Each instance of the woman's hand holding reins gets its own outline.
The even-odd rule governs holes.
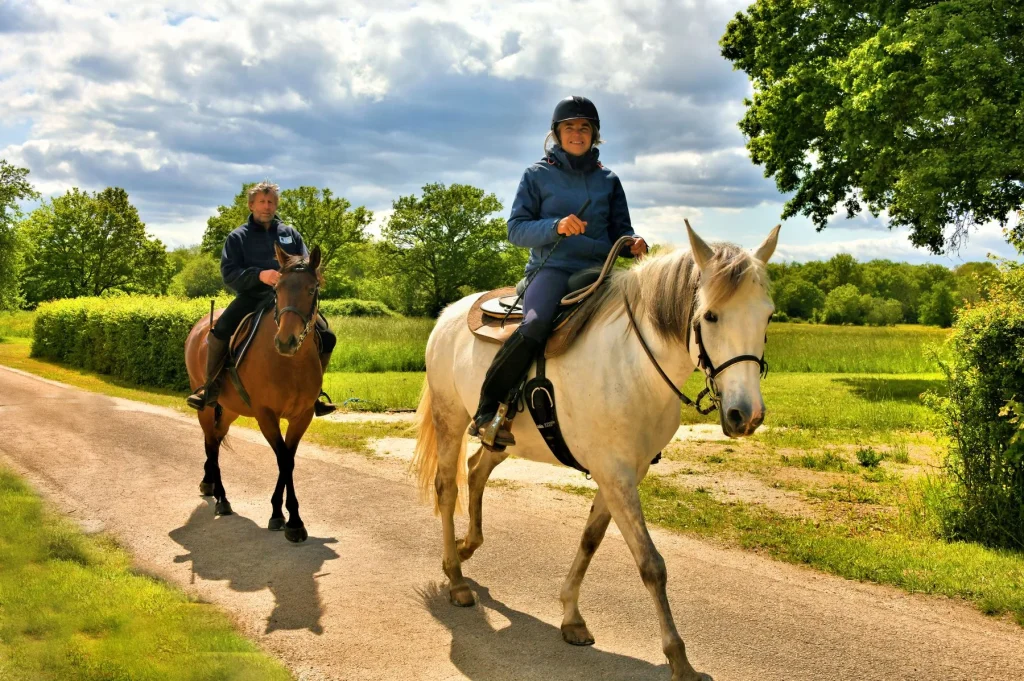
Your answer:
[[[565,236],[570,236],[584,233],[588,222],[580,220],[576,215],[569,215],[559,221],[557,228],[558,233]]]
[[[638,257],[648,252],[648,246],[642,237],[635,237],[630,247],[631,256]]]

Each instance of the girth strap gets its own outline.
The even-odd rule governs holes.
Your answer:
[[[546,362],[542,348],[536,361],[537,375],[527,383],[524,390],[524,397],[528,408],[540,433],[555,457],[563,464],[589,475],[589,471],[578,462],[567,445],[559,427],[555,403],[555,393],[553,385],[546,377],[545,372]]]

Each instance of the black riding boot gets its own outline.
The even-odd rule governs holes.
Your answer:
[[[501,403],[507,400],[509,394],[523,378],[540,350],[541,343],[520,333],[518,328],[504,343],[492,362],[486,374],[481,390],[480,400],[477,411],[470,426],[470,435],[479,435],[495,417]],[[503,428],[497,434],[493,445],[507,447],[516,444],[511,432]]]
[[[333,412],[338,408],[332,402],[331,397],[321,390],[320,396],[326,397],[326,401],[321,401],[319,397],[314,404],[314,414],[318,417],[324,416]],[[326,374],[332,352],[326,352],[319,355],[323,373]]]
[[[208,351],[206,374],[206,382],[186,398],[187,404],[194,409],[201,410],[206,407],[216,404],[219,393],[221,373],[227,356],[228,342],[221,339],[211,333],[207,335]]]

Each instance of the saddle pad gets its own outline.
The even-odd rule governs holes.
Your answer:
[[[516,295],[514,287],[507,287],[482,294],[473,304],[467,316],[467,324],[471,332],[479,339],[496,344],[503,344],[519,325],[522,319],[521,315],[511,315],[502,328],[501,317],[494,317],[484,313],[482,308],[487,302],[509,296],[513,301]],[[548,340],[545,350],[545,356],[550,358],[564,353],[569,348],[568,321],[578,308],[572,308],[559,319],[554,332]]]
[[[481,304],[481,311],[486,315],[502,319],[507,315],[509,319],[517,318],[521,318],[523,314],[521,302],[517,303],[517,296],[506,296],[487,300]]]

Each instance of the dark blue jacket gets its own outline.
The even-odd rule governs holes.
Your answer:
[[[617,239],[624,235],[634,235],[625,195],[618,176],[597,162],[597,149],[591,150],[592,158],[579,170],[574,169],[568,154],[556,145],[547,157],[532,165],[525,171],[516,194],[508,224],[508,238],[515,245],[532,249],[525,272],[534,271],[551,251],[558,237],[557,224],[563,218],[578,211],[588,198],[592,201],[581,219],[588,223],[584,234],[563,238],[545,266],[573,272],[602,264]]]
[[[226,286],[237,293],[249,292],[258,293],[271,291],[269,287],[259,280],[259,272],[269,269],[279,270],[280,266],[277,260],[274,246],[275,242],[290,255],[301,255],[308,258],[308,252],[301,236],[295,229],[283,223],[275,216],[269,228],[265,229],[255,222],[250,214],[248,221],[231,232],[227,238],[221,256],[221,273]]]

